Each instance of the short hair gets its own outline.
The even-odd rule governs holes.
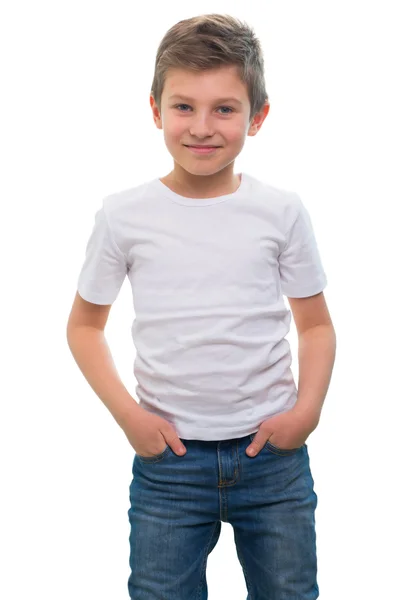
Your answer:
[[[172,68],[179,68],[191,70],[195,72],[215,69],[222,66],[237,65],[238,75],[247,87],[250,104],[250,121],[263,107],[268,98],[265,87],[264,62],[261,45],[252,28],[245,22],[228,15],[212,13],[202,15],[179,21],[168,30],[161,41],[156,54],[155,69],[151,90],[157,106],[161,108],[161,97],[165,82],[167,71]]]

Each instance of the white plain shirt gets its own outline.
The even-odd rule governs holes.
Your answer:
[[[95,223],[86,248],[86,256],[79,276],[77,288],[81,297],[90,302],[103,305],[114,302],[127,275],[131,284],[135,317],[131,330],[136,353],[133,370],[137,382],[136,393],[141,407],[166,419],[182,439],[223,440],[245,436],[256,431],[263,420],[290,409],[297,401],[297,390],[291,370],[292,357],[289,343],[285,338],[290,329],[291,313],[286,307],[282,294],[291,297],[312,296],[322,291],[327,283],[309,214],[297,193],[275,188],[243,172],[240,185],[236,192],[213,198],[195,199],[177,195],[158,179],[105,197],[95,216]]]

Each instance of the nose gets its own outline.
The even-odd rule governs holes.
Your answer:
[[[201,140],[208,137],[212,137],[214,134],[214,130],[212,126],[209,118],[205,115],[199,115],[191,120],[189,131],[193,139],[197,139]]]

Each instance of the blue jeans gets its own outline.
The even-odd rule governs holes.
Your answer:
[[[128,590],[131,600],[207,600],[206,566],[208,557],[219,539],[222,521],[230,523],[233,527],[237,556],[242,568],[248,593],[247,600],[314,600],[318,598],[315,514],[317,499],[311,474],[307,444],[292,450],[280,449],[268,442],[254,458],[244,452],[256,433],[241,438],[219,441],[188,440],[181,438],[187,450],[185,456],[177,456],[168,445],[161,454],[150,457],[134,455],[128,515],[131,528],[129,537],[130,547]]]

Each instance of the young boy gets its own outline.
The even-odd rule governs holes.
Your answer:
[[[322,291],[327,283],[309,215],[297,193],[280,190],[246,173],[234,174],[234,163],[247,137],[256,135],[269,111],[260,45],[249,26],[229,16],[209,14],[178,22],[166,33],[158,49],[150,100],[154,123],[161,130],[174,163],[170,174],[105,198],[96,216],[68,325],[68,343],[85,377],[118,422],[135,451],[130,496],[130,559],[129,596],[135,600],[207,600],[206,562],[220,535],[222,521],[231,524],[250,600],[313,600],[318,597],[315,519],[316,500],[306,440],[317,425],[330,380],[335,354],[335,334]],[[137,352],[134,370],[139,405],[118,378],[104,335],[108,314],[127,274],[131,283],[136,318],[131,331]],[[291,371],[291,351],[285,337],[289,329],[292,311],[299,336],[299,389],[295,385]],[[291,311],[286,308],[282,295],[287,295]]]

